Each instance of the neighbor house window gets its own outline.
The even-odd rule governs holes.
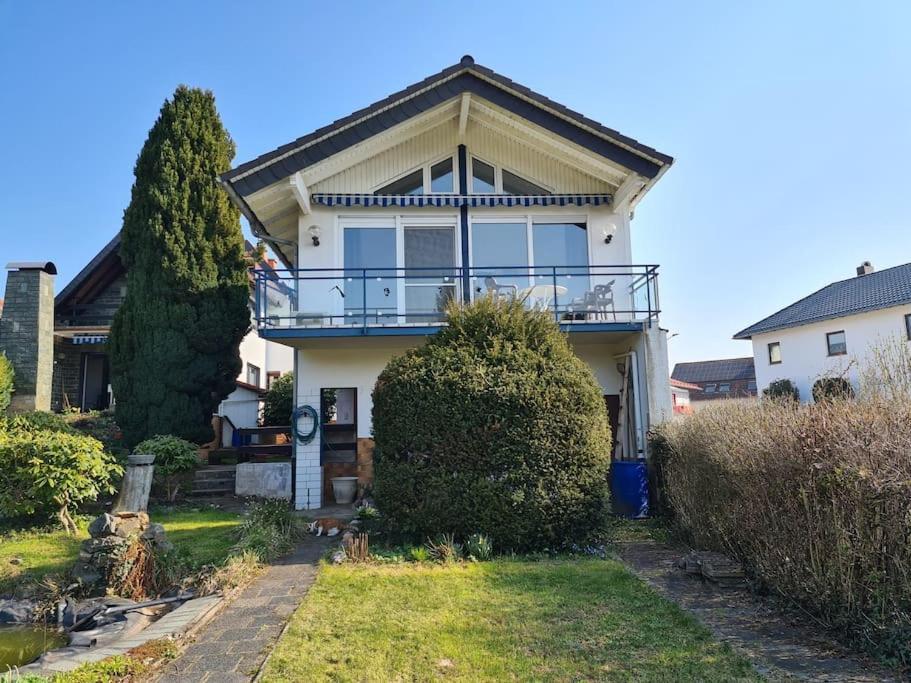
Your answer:
[[[728,383],[721,383],[718,388],[719,392],[724,393],[729,393],[731,390],[731,385]]]
[[[826,337],[827,343],[828,356],[843,355],[847,353],[845,332],[842,331],[827,333]]]
[[[709,394],[715,393],[717,389],[717,385],[715,384],[708,384],[704,385],[704,393]]]
[[[768,344],[768,356],[770,365],[779,364],[782,362],[781,350],[780,346],[780,342],[774,342]]]
[[[904,316],[906,331],[907,340],[911,340],[911,314],[908,314]]]
[[[757,386],[756,381],[752,380],[748,381],[747,388],[749,392],[756,392],[757,390]]]
[[[250,363],[247,363],[247,383],[254,386],[260,386],[260,377],[261,371],[259,367]]]
[[[266,389],[271,388],[274,381],[279,378],[281,374],[280,371],[268,371],[266,374]]]

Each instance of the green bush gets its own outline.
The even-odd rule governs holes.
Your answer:
[[[75,412],[66,414],[64,418],[69,425],[79,432],[97,439],[102,442],[106,450],[123,459],[128,452],[123,441],[122,431],[115,421],[113,409],[103,411],[92,411],[84,413]]]
[[[468,555],[476,560],[483,561],[491,559],[493,552],[493,548],[489,538],[483,534],[475,533],[467,538],[465,544],[465,550]]]
[[[293,408],[293,394],[294,378],[293,374],[288,373],[273,380],[272,384],[265,397],[263,412],[263,426],[286,426],[291,424],[291,416]]]
[[[249,507],[247,516],[240,528],[240,539],[235,549],[241,552],[251,552],[261,561],[270,561],[291,550],[296,530],[296,518],[287,501],[279,499],[264,499],[253,502]]]
[[[423,346],[393,359],[379,376],[373,396],[373,423],[375,435],[375,502],[392,529],[414,541],[447,533],[463,539],[475,532],[485,532],[497,548],[517,550],[552,548],[587,539],[602,528],[607,510],[606,483],[610,450],[610,434],[602,393],[588,366],[576,357],[551,316],[526,310],[520,303],[498,303],[486,298],[466,307],[449,308],[449,324]]]
[[[0,353],[0,416],[4,413],[9,406],[14,387],[14,371],[11,363],[3,353]]]
[[[69,533],[78,531],[72,516],[72,508],[82,502],[96,499],[103,493],[114,493],[114,483],[122,473],[122,469],[110,454],[105,453],[100,442],[90,437],[63,432],[30,429],[12,426],[0,434],[0,516],[14,517],[49,512],[56,508],[58,518]]]
[[[178,493],[183,474],[194,470],[198,465],[197,447],[193,444],[178,437],[167,435],[157,435],[138,444],[134,450],[134,454],[155,454],[154,471],[155,477],[164,484],[168,501],[174,501]]]
[[[45,431],[76,434],[76,432],[66,421],[61,415],[55,413],[44,411],[31,411],[33,412],[20,413],[7,419],[8,428],[13,429],[23,429],[33,431]]]
[[[763,396],[774,399],[791,399],[797,403],[800,397],[798,388],[794,385],[792,381],[788,379],[779,379],[770,383],[768,387],[763,390]]]
[[[817,380],[813,385],[812,390],[812,394],[814,402],[820,402],[826,400],[845,400],[854,398],[854,389],[848,380],[843,377],[825,377]]]

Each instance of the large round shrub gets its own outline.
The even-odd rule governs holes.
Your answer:
[[[498,303],[485,298],[467,307],[449,309],[449,324],[423,346],[393,359],[379,376],[373,396],[373,423],[375,435],[375,501],[393,528],[416,539],[448,532],[462,539],[475,532],[488,535],[497,549],[523,550],[558,546],[584,540],[601,527],[606,511],[606,478],[609,465],[610,434],[602,392],[587,365],[576,357],[550,316],[526,310],[519,303]]]
[[[0,431],[0,516],[12,517],[57,511],[58,518],[68,532],[75,533],[77,529],[71,515],[73,507],[83,502],[95,500],[103,493],[114,493],[114,484],[122,473],[122,469],[111,455],[105,453],[100,442],[90,437],[72,433],[9,426],[6,430]]]

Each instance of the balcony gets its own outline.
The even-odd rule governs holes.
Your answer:
[[[450,301],[464,302],[484,296],[521,301],[527,307],[548,313],[565,330],[574,332],[595,331],[638,331],[657,322],[659,309],[656,265],[589,265],[551,267],[355,268],[255,271],[255,321],[261,336],[268,338],[291,338],[374,335],[429,335],[445,324],[445,308]]]

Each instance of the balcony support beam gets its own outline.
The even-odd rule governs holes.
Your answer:
[[[300,171],[290,175],[289,183],[296,201],[301,210],[304,215],[308,215],[311,213],[310,194],[306,184]]]

